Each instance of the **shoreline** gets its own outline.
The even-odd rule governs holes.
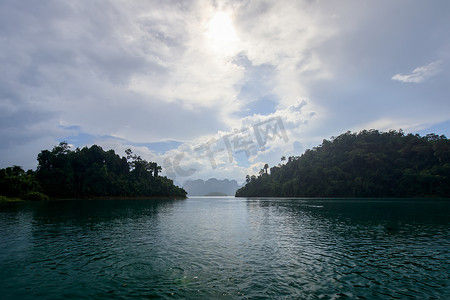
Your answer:
[[[0,203],[16,203],[29,201],[31,200],[26,200],[19,198],[13,197],[15,198],[11,198],[4,196],[0,196]]]
[[[104,201],[113,200],[156,200],[160,199],[169,200],[178,200],[187,199],[187,197],[175,196],[137,196],[133,197],[129,196],[98,196],[94,197],[90,197],[70,198],[51,198],[45,201],[58,201],[85,200],[106,200]]]
[[[14,197],[16,198],[9,198],[4,196],[0,196],[0,203],[15,203],[32,202],[55,201],[66,201],[89,200],[106,200],[104,201],[113,200],[183,200],[189,197],[173,196],[162,196],[132,197],[128,196],[126,197],[114,196],[108,197],[110,196],[89,197],[73,198],[51,198],[43,200],[30,200]]]

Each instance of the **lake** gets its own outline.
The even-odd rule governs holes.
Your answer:
[[[450,201],[433,199],[416,200],[374,199],[252,199],[228,197],[194,197],[182,200],[73,200],[32,203],[0,203],[0,299],[144,299],[148,298],[177,299],[413,299],[450,299]]]

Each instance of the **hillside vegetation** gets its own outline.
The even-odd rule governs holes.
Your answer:
[[[185,190],[174,185],[172,180],[158,175],[162,168],[154,162],[149,162],[134,154],[128,148],[126,157],[121,157],[112,150],[105,151],[99,146],[95,145],[79,149],[71,150],[67,142],[62,142],[51,150],[44,150],[37,156],[38,166],[36,171],[30,170],[26,172],[18,165],[0,170],[0,195],[8,197],[19,197],[23,199],[46,199],[45,195],[55,198],[79,198],[102,197],[183,197],[187,194]]]
[[[444,136],[429,134],[424,136],[409,134],[405,135],[402,131],[381,132],[376,130],[365,130],[358,133],[347,132],[329,140],[323,140],[322,144],[312,149],[308,149],[300,156],[289,157],[286,163],[284,157],[279,165],[271,168],[268,173],[269,166],[265,165],[258,176],[247,176],[246,185],[236,192],[236,196],[241,197],[269,196],[274,197],[427,197],[450,197],[450,141]]]

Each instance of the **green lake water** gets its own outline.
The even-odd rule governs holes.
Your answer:
[[[399,200],[285,199],[252,199],[228,197],[195,197],[183,200],[114,200],[52,201],[36,203],[0,203],[0,299],[248,299],[450,299],[450,202],[446,200]]]

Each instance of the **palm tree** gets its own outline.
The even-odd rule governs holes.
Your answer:
[[[158,166],[157,163],[153,162],[151,164],[150,162],[150,167],[153,172],[153,177],[158,177],[158,172],[162,170],[161,166]]]
[[[259,173],[260,177],[264,174],[264,169],[260,169]]]
[[[155,169],[154,170],[154,177],[157,177],[158,176],[158,172],[162,171],[162,167],[157,165]]]

